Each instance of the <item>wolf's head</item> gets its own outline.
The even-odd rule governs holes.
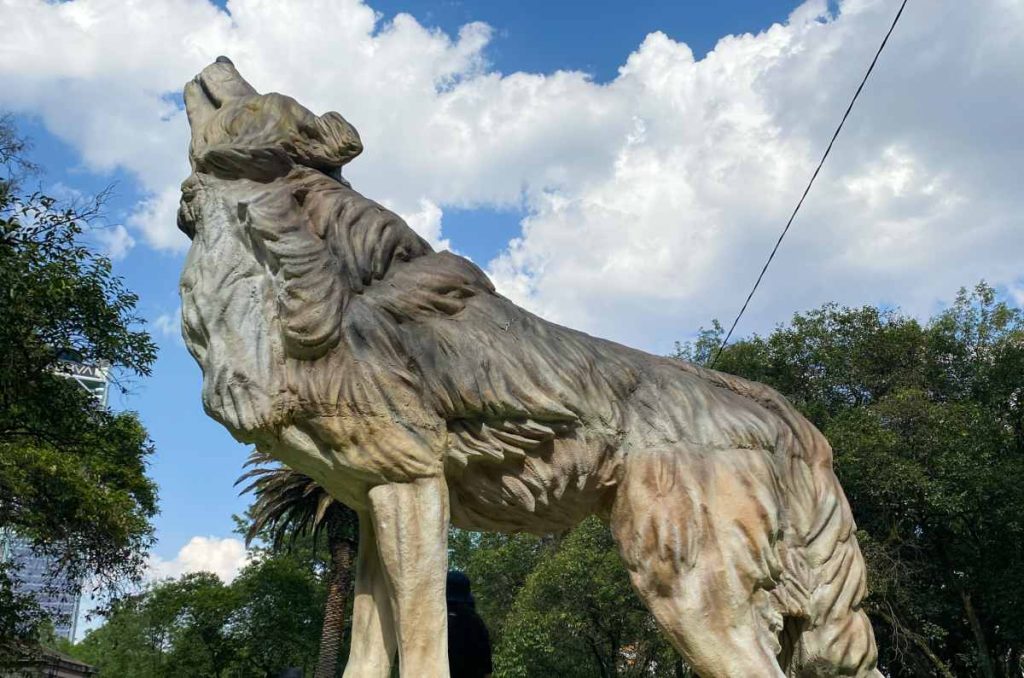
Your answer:
[[[317,116],[288,96],[257,93],[224,57],[207,67],[185,87],[185,102],[192,133],[190,156],[193,173],[184,181],[177,223],[193,241],[181,279],[183,340],[204,371],[203,398],[205,410],[239,438],[251,442],[299,418],[329,417],[339,401],[356,402],[362,397],[339,394],[339,374],[353,375],[357,367],[342,368],[347,344],[342,338],[346,313],[358,318],[374,314],[359,294],[387,274],[395,262],[410,260],[432,251],[398,216],[353,191],[341,178],[339,169],[362,150],[356,130],[335,112]],[[370,330],[379,334],[388,330],[382,323],[369,323]],[[377,349],[389,343],[379,337],[372,345]],[[361,388],[372,379],[351,382]]]
[[[206,411],[243,439],[277,425],[290,407],[291,399],[281,367],[289,355],[307,358],[326,351],[334,338],[342,303],[338,269],[303,207],[304,194],[296,185],[314,183],[341,188],[340,167],[363,150],[356,130],[336,112],[317,116],[290,97],[275,93],[259,95],[226,57],[219,58],[185,86],[184,98],[192,135],[189,153],[193,173],[184,181],[177,225],[193,240],[181,281],[183,338],[204,372],[203,400]]]
[[[215,174],[227,179],[242,177],[267,180],[287,172],[295,163],[338,177],[338,170],[363,150],[357,131],[336,111],[317,116],[290,97],[277,93],[259,94],[239,73],[227,57],[220,57],[185,86],[184,98],[191,131],[190,158],[194,172]]]

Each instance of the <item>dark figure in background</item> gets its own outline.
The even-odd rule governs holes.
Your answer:
[[[485,625],[475,609],[475,602],[471,593],[469,578],[463,572],[452,571],[447,574],[446,592],[448,616],[448,647],[450,672],[451,678],[489,678],[493,672],[489,634]]]

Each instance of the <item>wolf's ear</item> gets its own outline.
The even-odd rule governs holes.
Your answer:
[[[297,149],[302,156],[300,163],[328,172],[338,169],[360,154],[364,150],[357,130],[339,114],[335,112],[330,112],[321,116],[317,116],[313,125],[314,129],[305,129],[304,131],[310,138]]]

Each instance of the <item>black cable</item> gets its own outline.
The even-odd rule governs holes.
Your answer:
[[[849,115],[897,24],[909,0],[903,0],[888,31],[885,35],[866,72],[851,100],[823,155],[779,237],[758,276],[752,288],[711,362],[710,367],[714,367],[728,342],[778,250],[830,152]]]

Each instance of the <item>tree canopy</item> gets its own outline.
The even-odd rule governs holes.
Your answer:
[[[260,676],[276,678],[282,670],[295,666],[308,675],[316,661],[325,587],[303,561],[280,554],[265,554],[248,565],[231,584],[224,584],[215,574],[199,572],[157,583],[141,593],[116,601],[106,616],[105,624],[87,634],[84,640],[72,649],[75,656],[99,668],[101,677],[162,678],[185,676],[192,678],[218,678]]]
[[[460,535],[455,541],[454,565],[468,571],[482,616],[494,633],[496,675],[508,678],[538,678],[557,675],[567,678],[673,676],[683,666],[634,592],[608,529],[593,517],[559,539],[540,539],[526,535]]]
[[[100,203],[65,205],[41,193],[23,191],[22,184],[32,167],[26,160],[26,146],[6,116],[0,120],[0,284],[0,528],[28,539],[36,551],[51,555],[71,586],[87,577],[103,590],[139,577],[152,536],[151,520],[157,509],[156,487],[146,473],[146,462],[153,446],[134,412],[111,412],[77,383],[58,374],[66,360],[108,368],[116,380],[148,375],[157,350],[136,313],[137,298],[113,272],[110,260],[88,247],[85,230],[100,213]],[[39,617],[32,614],[30,600],[18,600],[10,581],[18,574],[5,565],[0,571],[0,641],[30,642],[37,633]]]

